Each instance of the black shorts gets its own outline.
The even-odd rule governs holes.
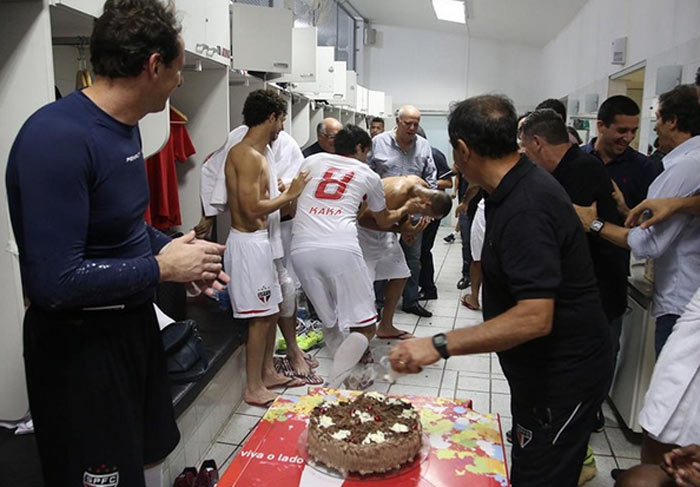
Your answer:
[[[160,333],[152,304],[146,303],[126,310],[53,312],[30,306],[24,321],[24,356],[29,399],[44,478],[46,486],[77,487],[96,485],[144,487],[144,466],[162,459],[176,447],[180,436],[175,422]]]
[[[604,400],[605,394],[602,390],[599,394],[578,403],[565,406],[536,407],[518,402],[514,397],[510,398],[513,417],[513,438],[511,480],[513,487],[576,487],[586,453],[591,431],[594,427],[596,414]]]

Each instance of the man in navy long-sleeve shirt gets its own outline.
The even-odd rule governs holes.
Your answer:
[[[151,303],[158,281],[194,282],[208,294],[221,287],[215,279],[228,279],[221,271],[222,245],[194,240],[194,232],[174,241],[144,224],[142,217],[149,198],[138,121],[148,113],[163,110],[168,97],[181,82],[184,51],[173,9],[154,0],[120,3],[107,0],[102,17],[96,20],[91,40],[91,60],[96,76],[95,85],[39,109],[22,127],[11,150],[6,176],[10,215],[19,250],[24,290],[31,303],[24,320],[24,355],[30,406],[46,485],[114,485],[145,486],[143,467],[165,458],[178,441],[159,330]]]

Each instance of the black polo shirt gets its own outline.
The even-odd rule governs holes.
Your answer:
[[[624,220],[617,209],[616,203],[612,195],[613,189],[611,181],[601,160],[584,152],[577,145],[572,145],[552,173],[555,178],[565,189],[573,203],[583,206],[590,206],[596,201],[599,219],[623,227]],[[609,321],[623,315],[627,305],[627,279],[629,268],[629,252],[592,233],[587,233],[587,239],[604,311]]]
[[[513,395],[520,401],[537,406],[571,405],[600,393],[608,386],[612,372],[612,353],[608,325],[600,300],[584,233],[568,195],[552,176],[522,156],[519,162],[509,171],[486,201],[486,232],[482,253],[484,318],[488,320],[508,311],[521,300],[547,298],[555,300],[553,324],[549,335],[534,339],[498,354]]]
[[[310,156],[321,152],[325,152],[321,147],[318,141],[315,143],[303,150],[303,155],[305,158]]]
[[[436,148],[431,146],[432,155],[436,168],[436,179],[450,180],[452,176],[443,176],[450,172],[450,168],[448,164],[446,156],[440,150]]]
[[[646,197],[649,186],[660,172],[649,160],[648,157],[628,146],[623,153],[605,165],[606,170],[610,178],[612,178],[618,186],[623,194],[628,207],[633,208],[643,201]],[[581,147],[584,152],[592,154],[602,161],[602,157],[595,149],[595,143],[598,138],[593,138],[589,143]]]

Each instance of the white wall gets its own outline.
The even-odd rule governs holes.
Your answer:
[[[543,92],[539,80],[542,54],[540,49],[503,42],[472,38],[471,40],[465,35],[374,24],[377,31],[377,42],[375,46],[367,46],[364,51],[364,64],[362,84],[374,90],[380,90],[392,95],[394,108],[406,104],[413,104],[424,110],[447,110],[451,102],[484,93],[503,93],[511,97],[519,110],[531,108],[541,101]]]
[[[691,0],[589,0],[576,17],[549,43],[543,48],[543,59],[542,84],[547,96],[559,97],[567,95],[582,100],[586,93],[598,93],[601,103],[608,94],[608,80],[609,76],[637,63],[646,62],[646,76],[640,135],[640,147],[645,147],[649,137],[651,112],[649,108],[653,102],[657,67],[676,64],[683,66],[683,83],[690,83],[694,78],[694,73],[700,63],[700,1]],[[612,52],[611,45],[614,38],[627,36],[627,62],[625,66],[611,65]]]

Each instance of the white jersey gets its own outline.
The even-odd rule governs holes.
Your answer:
[[[301,170],[308,170],[311,178],[297,202],[297,209],[293,227],[291,252],[317,248],[330,248],[349,251],[362,255],[358,240],[357,217],[362,202],[366,199],[370,212],[380,212],[386,208],[384,188],[380,179],[366,164],[353,158],[326,153],[320,153],[308,157],[302,165]]]

